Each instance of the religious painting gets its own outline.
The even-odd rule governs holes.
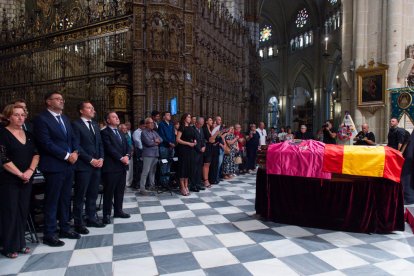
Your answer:
[[[384,106],[385,102],[385,95],[386,79],[387,75],[386,74],[388,67],[387,65],[379,64],[376,66],[374,66],[375,62],[371,61],[368,66],[369,67],[362,66],[356,71],[358,80],[358,106]]]

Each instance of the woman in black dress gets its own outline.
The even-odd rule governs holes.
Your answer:
[[[32,177],[39,161],[39,157],[34,143],[34,139],[30,133],[24,131],[22,127],[24,123],[27,113],[23,107],[13,104],[5,107],[3,114],[7,121],[7,127],[0,129],[0,158],[2,162],[4,170],[0,173],[1,184],[0,185],[0,199],[1,239],[0,243],[3,247],[2,253],[7,257],[12,258],[16,258],[19,253],[27,254],[30,253],[30,248],[26,247],[25,236],[25,230],[26,222],[29,210],[31,190]]]
[[[191,114],[186,113],[181,117],[179,129],[177,133],[176,141],[178,145],[179,171],[180,184],[181,194],[185,196],[189,196],[188,178],[193,175],[195,157],[194,159],[195,150],[194,147],[196,144],[196,138],[194,129],[190,126],[191,120]]]
[[[211,131],[212,133],[213,127],[213,121],[212,117],[208,117],[206,120],[206,124],[203,126],[203,130],[206,144],[206,149],[203,156],[203,182],[205,187],[209,188],[211,187],[211,183],[209,181],[209,172],[213,157],[213,152],[215,140],[217,136],[220,132],[216,132],[216,134],[212,136]]]

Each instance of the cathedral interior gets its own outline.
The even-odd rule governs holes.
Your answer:
[[[106,111],[115,111],[122,122],[131,122],[134,128],[155,109],[160,112],[170,110],[175,121],[186,113],[198,116],[221,116],[226,125],[240,124],[245,131],[251,123],[265,122],[266,128],[282,129],[289,126],[295,131],[305,125],[314,135],[329,119],[337,129],[347,114],[351,115],[358,132],[363,124],[368,124],[379,145],[387,143],[390,117],[397,117],[400,126],[411,132],[414,128],[414,27],[414,0],[104,0],[0,0],[0,109],[17,99],[25,99],[31,120],[44,109],[44,96],[51,91],[61,91],[65,102],[64,112],[71,120],[79,117],[77,106],[81,100],[91,100],[96,111],[96,121],[103,122]],[[401,230],[390,233],[360,233],[283,223],[262,219],[257,211],[259,198],[268,212],[270,205],[285,201],[292,210],[301,204],[303,214],[313,204],[287,202],[294,199],[282,194],[279,201],[270,203],[270,189],[263,168],[258,169],[189,196],[165,193],[146,197],[127,187],[123,208],[132,216],[125,220],[118,218],[104,228],[91,229],[90,235],[77,240],[68,240],[64,247],[54,248],[32,242],[33,252],[12,261],[0,256],[0,275],[188,275],[414,275],[414,234],[401,216]],[[324,209],[330,211],[335,203],[345,203],[339,213],[352,205],[337,197],[330,197]],[[387,205],[379,199],[368,202],[363,195],[350,214],[361,207],[361,203]],[[307,183],[316,189],[327,189],[321,180]],[[404,216],[404,201],[400,184],[400,209],[399,215]],[[348,185],[349,179],[343,178],[338,185]],[[262,183],[256,179],[262,169]],[[306,198],[317,198],[311,193]]]
[[[0,103],[4,105],[14,98],[23,98],[28,101],[31,115],[38,113],[43,105],[41,100],[44,94],[53,89],[64,92],[66,100],[66,113],[73,118],[77,115],[73,107],[82,99],[91,99],[98,110],[97,120],[101,120],[105,110],[116,110],[124,121],[131,121],[134,125],[153,110],[169,110],[173,104],[177,116],[186,112],[206,116],[221,115],[227,124],[240,123],[245,126],[251,122],[265,121],[268,127],[290,126],[295,130],[303,123],[314,133],[328,118],[339,126],[345,112],[349,112],[355,120],[358,128],[362,123],[368,123],[381,142],[385,142],[388,117],[393,116],[391,90],[406,87],[411,75],[407,60],[412,58],[413,32],[403,26],[412,16],[412,2],[384,5],[371,1],[307,0],[289,1],[244,0],[232,1],[206,0],[121,0],[117,1],[103,0],[0,0],[2,18],[0,41],[1,78],[0,83]],[[373,100],[359,95],[374,70],[383,70],[382,94]],[[404,118],[404,127],[412,129],[410,110],[399,109],[396,116]],[[384,22],[367,16],[367,11],[386,17]]]

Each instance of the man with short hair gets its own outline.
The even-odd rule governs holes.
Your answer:
[[[300,130],[295,133],[294,137],[295,139],[306,140],[313,139],[313,135],[309,132],[308,133],[306,125],[301,125],[300,128]]]
[[[85,227],[105,227],[96,217],[96,202],[98,195],[99,187],[101,179],[101,170],[104,160],[104,151],[101,137],[99,127],[93,119],[96,113],[92,103],[88,101],[83,101],[78,106],[78,111],[81,117],[72,123],[74,134],[79,144],[79,158],[75,168],[75,180],[73,206],[73,212],[75,231],[81,234],[88,234],[89,230]],[[85,206],[86,223],[84,219],[83,207]]]
[[[388,134],[388,142],[387,146],[391,147],[397,150],[400,150],[403,144],[404,136],[404,129],[398,127],[399,122],[397,118],[393,116],[390,120],[390,126]]]
[[[355,142],[354,145],[375,145],[375,137],[373,133],[371,132],[369,132],[369,127],[367,123],[363,123],[361,127],[362,130],[358,133],[354,139]]]
[[[196,144],[194,148],[195,150],[195,154],[194,163],[195,167],[193,171],[193,175],[190,178],[190,191],[197,192],[201,190],[205,190],[204,186],[202,183],[202,175],[203,159],[203,155],[205,151],[206,147],[206,143],[203,132],[202,128],[204,124],[204,117],[197,117],[195,124],[193,127],[195,135]]]
[[[60,92],[55,91],[46,94],[44,98],[46,107],[46,110],[39,114],[34,121],[34,133],[39,151],[40,155],[39,169],[42,171],[46,181],[45,189],[44,212],[44,232],[43,243],[53,247],[63,246],[65,243],[56,237],[57,225],[57,220],[59,220],[60,238],[79,239],[80,235],[71,229],[69,224],[70,218],[70,211],[71,195],[74,171],[74,165],[78,159],[78,154],[79,146],[68,118],[63,113],[65,100]]]
[[[103,203],[103,224],[110,224],[111,222],[110,215],[111,217],[112,204],[114,208],[114,218],[129,218],[130,215],[122,211],[124,194],[126,183],[126,173],[130,159],[128,144],[125,136],[120,134],[118,128],[120,122],[118,116],[115,111],[110,111],[105,116],[107,127],[101,131],[101,135],[104,147],[105,161],[103,167],[104,190]]]
[[[328,120],[323,127],[323,142],[326,144],[336,144],[336,139],[337,133],[333,128],[331,121]]]
[[[143,147],[143,153],[142,151],[143,161],[143,169],[140,182],[140,193],[143,195],[148,195],[148,191],[145,189],[147,177],[149,176],[150,183],[148,188],[151,190],[155,188],[155,178],[156,166],[158,161],[159,153],[159,146],[163,141],[159,135],[154,129],[154,123],[153,119],[149,117],[145,119],[146,126],[141,135],[141,139]]]
[[[158,130],[157,131],[163,142],[159,145],[160,157],[161,160],[166,160],[168,163],[161,162],[160,173],[160,181],[163,186],[168,185],[169,180],[170,166],[170,162],[174,155],[174,150],[176,141],[175,140],[175,136],[174,127],[171,121],[171,113],[168,111],[166,111],[161,114],[163,120],[159,124]]]
[[[191,120],[190,126],[195,126],[197,121],[197,116],[193,116],[192,115]]]
[[[138,190],[141,177],[143,166],[142,152],[143,148],[141,139],[141,135],[144,128],[145,130],[145,120],[141,120],[140,119],[138,128],[134,131],[132,137],[133,137],[134,151],[134,168],[133,166],[134,171],[133,182],[132,187]]]
[[[159,122],[161,117],[159,111],[154,110],[154,111],[151,112],[151,117],[153,121],[154,125],[154,130],[157,131]]]
[[[132,140],[131,123],[128,121],[124,124],[126,128],[125,136],[129,145],[131,149],[130,154],[129,167],[127,173],[126,180],[126,184],[127,186],[131,186],[133,182],[133,174],[134,158],[132,158],[134,150],[133,139]]]
[[[260,137],[260,144],[259,144],[260,146],[265,145],[266,145],[267,133],[266,131],[264,122],[260,122],[259,125],[259,129],[258,127],[257,131]]]
[[[124,135],[127,141],[128,147],[128,153],[130,157],[132,156],[133,152],[133,143],[132,138],[129,134],[127,125],[125,124],[120,124],[118,128],[121,135]],[[126,186],[130,187],[132,185],[133,177],[133,169],[131,165],[132,165],[132,158],[130,158],[128,168],[126,174]]]

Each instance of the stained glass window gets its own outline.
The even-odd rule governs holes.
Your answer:
[[[329,1],[331,5],[335,5],[337,2],[337,0],[329,0]]]
[[[265,27],[261,29],[260,34],[260,42],[264,42],[269,40],[271,38],[272,34],[272,28],[269,26],[265,26]]]
[[[300,28],[304,27],[306,24],[309,16],[307,11],[306,8],[304,8],[298,12],[297,18],[295,22],[297,27]]]

